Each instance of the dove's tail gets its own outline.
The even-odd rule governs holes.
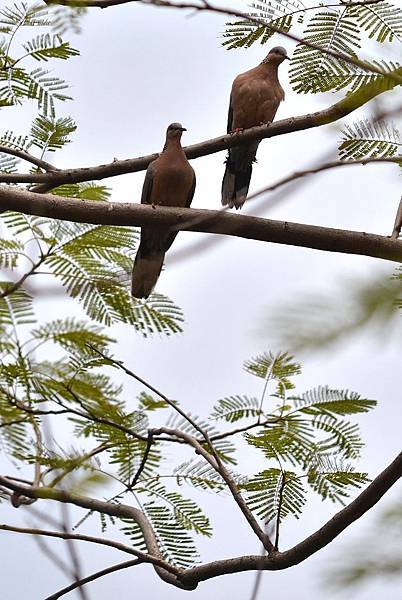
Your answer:
[[[156,284],[163,266],[165,252],[159,252],[145,257],[141,255],[141,246],[137,253],[134,264],[132,275],[132,280],[131,293],[136,298],[148,298]]]
[[[257,152],[258,142],[250,146],[235,147],[230,149],[226,163],[226,168],[222,183],[222,205],[227,205],[232,208],[240,209],[243,205],[247,196],[252,174],[252,165],[255,160],[256,150]]]

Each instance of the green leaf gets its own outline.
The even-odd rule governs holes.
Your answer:
[[[254,417],[258,417],[261,413],[259,406],[259,400],[253,397],[243,396],[235,395],[237,396],[232,396],[219,400],[215,406],[211,414],[211,418],[216,420],[223,419],[232,423],[245,418]]]
[[[313,468],[309,469],[307,481],[311,488],[319,494],[323,500],[328,498],[334,502],[338,502],[344,505],[345,503],[344,499],[349,497],[351,488],[360,488],[369,481],[367,474],[363,473],[354,472],[351,466],[345,465],[338,465],[336,460],[326,457],[325,461],[321,460],[322,463]]]
[[[199,506],[192,500],[184,498],[179,493],[167,490],[165,486],[158,480],[148,481],[145,487],[137,489],[138,491],[144,493],[149,497],[155,499],[155,501],[163,501],[173,513],[179,525],[186,530],[191,530],[204,536],[211,537],[212,531],[209,519],[203,513]]]
[[[12,173],[17,171],[17,166],[20,160],[19,158],[0,152],[0,172],[5,173]]]
[[[327,414],[318,414],[312,421],[312,425],[318,430],[329,434],[330,435],[318,444],[319,453],[326,453],[330,452],[339,456],[342,456],[347,459],[356,459],[360,457],[360,451],[364,444],[361,439],[358,425],[353,425],[346,421],[339,421],[332,416]]]
[[[389,42],[393,42],[395,37],[397,41],[402,42],[402,15],[400,7],[395,6],[387,2],[380,2],[375,3],[350,7],[349,12],[363,30],[367,31],[369,38],[375,38],[379,43]]]
[[[65,60],[73,56],[79,55],[79,51],[70,46],[69,42],[63,42],[62,38],[58,35],[43,34],[37,36],[33,39],[25,43],[23,46],[29,56],[39,61],[47,61],[52,58]]]
[[[343,415],[363,413],[367,412],[376,406],[377,402],[374,400],[370,400],[363,398],[355,392],[351,392],[348,390],[341,390],[331,389],[327,386],[320,386],[306,392],[300,396],[293,396],[288,398],[289,402],[292,401],[300,412],[311,415],[316,415],[320,414],[329,415]]]
[[[287,460],[292,465],[300,464],[304,467],[315,450],[314,437],[314,431],[312,423],[308,420],[296,415],[287,415],[289,416],[279,418],[276,424],[269,424],[256,434],[245,433],[244,437],[249,444],[262,450],[266,458],[273,459],[277,461],[281,459]]]
[[[346,125],[342,132],[342,140],[339,146],[339,155],[342,160],[357,160],[374,157],[391,157],[397,155],[398,151],[401,152],[402,146],[400,139],[398,130],[394,126],[383,121],[378,121],[371,122],[366,119],[355,122],[351,125]]]
[[[295,472],[271,468],[261,472],[249,479],[242,487],[246,492],[246,496],[247,502],[252,511],[254,512],[267,523],[274,519],[282,522],[285,517],[292,515],[296,518],[299,518],[306,500],[305,495],[305,491],[300,478]]]
[[[40,2],[30,6],[25,1],[20,3],[15,3],[12,7],[8,6],[1,10],[0,11],[0,25],[9,26],[13,29],[23,26],[47,26],[50,22],[47,17],[47,8]]]
[[[270,27],[270,25],[284,32],[288,32],[292,26],[294,14],[302,15],[301,11],[304,7],[303,3],[299,0],[261,0],[252,4],[253,11],[252,16],[266,22],[265,26],[246,19],[242,19],[232,22],[226,24],[226,29],[223,35],[224,40],[222,45],[230,49],[243,47],[247,48],[257,41],[264,45],[271,38],[274,33]]]
[[[177,429],[194,437],[198,440],[203,439],[200,431],[196,430],[188,420],[176,412],[172,412],[167,422],[167,427]],[[216,450],[222,460],[227,463],[236,464],[236,460],[232,456],[228,456],[234,453],[236,448],[232,442],[228,439],[219,439],[213,442],[214,449]],[[205,421],[197,416],[187,412],[188,417],[211,438],[221,433],[210,423]],[[206,442],[202,442],[205,449],[209,451]]]
[[[13,149],[17,149],[23,151],[28,151],[31,144],[31,142],[28,136],[16,135],[12,131],[8,130],[1,135],[0,140],[0,144],[8,147]]]
[[[68,88],[68,84],[63,80],[57,77],[49,76],[49,72],[41,68],[37,68],[28,73],[25,74],[25,79],[28,84],[27,98],[38,100],[38,107],[45,117],[49,115],[53,119],[55,115],[55,111],[54,104],[55,100],[63,101],[72,99],[71,97],[61,93],[61,91]]]
[[[85,200],[100,201],[104,201],[108,200],[111,194],[111,190],[107,186],[92,182],[83,182],[85,183],[68,184],[64,184],[56,188],[52,189],[52,194],[53,194],[65,197],[72,197]]]
[[[12,269],[16,267],[20,258],[23,253],[24,249],[24,244],[17,240],[0,239],[0,268]]]
[[[139,396],[139,409],[144,410],[150,412],[160,409],[168,408],[169,406],[164,400],[156,399],[149,394],[145,392],[141,392]]]
[[[266,379],[268,376],[273,379],[278,383],[277,388],[277,394],[282,397],[286,391],[295,388],[291,378],[301,373],[301,365],[295,361],[294,357],[286,352],[276,354],[275,356],[271,351],[257,356],[250,360],[244,362],[244,368],[247,372],[261,378]]]
[[[87,344],[98,348],[103,349],[114,340],[104,334],[101,328],[93,324],[89,324],[83,321],[68,317],[65,319],[57,319],[39,327],[31,332],[32,338],[43,342],[50,341],[71,352],[77,352],[84,355],[88,354]]]
[[[211,465],[207,464],[204,460],[193,460],[183,463],[174,469],[174,475],[177,485],[181,486],[184,483],[203,490],[212,490],[219,492],[226,489],[226,484],[222,478]],[[234,477],[236,482],[240,481],[239,477]]]
[[[32,298],[27,292],[20,288],[7,295],[7,291],[12,284],[2,281],[4,282],[0,282],[0,326],[11,325],[13,326],[30,324],[35,322],[32,300]]]
[[[157,505],[153,502],[148,503],[144,503],[143,507],[156,535],[160,550],[165,559],[171,563],[183,568],[189,568],[199,561],[199,555],[192,539],[184,527],[177,520],[174,513],[166,507]]]
[[[55,118],[52,116],[40,115],[32,122],[31,130],[32,144],[37,147],[43,152],[48,151],[53,152],[61,148],[65,145],[71,142],[70,135],[76,131],[77,125],[71,117],[59,118]]]
[[[325,92],[331,90],[340,90],[350,84],[356,71],[357,67],[303,44],[298,44],[293,54],[291,68],[289,72],[290,81],[294,90],[299,93],[310,93]],[[315,13],[309,21],[302,37],[307,41],[317,44],[323,49],[341,53],[356,58],[355,50],[360,47],[360,32],[358,26],[350,16],[347,5],[340,8],[334,8],[321,10]]]

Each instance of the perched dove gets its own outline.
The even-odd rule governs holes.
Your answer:
[[[277,46],[271,49],[260,65],[236,77],[232,86],[229,109],[227,131],[230,133],[260,125],[272,122],[274,118],[280,103],[284,98],[284,92],[278,80],[278,67],[288,56],[285,48]],[[239,210],[243,205],[247,195],[252,173],[252,164],[255,160],[260,139],[240,146],[230,148],[226,164],[226,168],[222,184],[222,204]]]
[[[167,129],[165,146],[159,157],[148,166],[143,186],[141,203],[156,205],[186,207],[190,206],[195,190],[196,180],[194,171],[189,163],[181,145],[182,132],[187,130],[179,123],[171,123]],[[163,265],[165,254],[172,244],[178,232],[176,231],[149,229],[142,226],[140,243],[133,267],[131,294],[137,298],[147,298],[152,291],[158,279]]]

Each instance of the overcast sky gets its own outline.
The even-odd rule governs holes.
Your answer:
[[[71,114],[79,125],[74,142],[55,157],[58,167],[89,166],[159,151],[162,147],[168,123],[180,120],[188,130],[182,138],[186,146],[224,133],[232,78],[259,63],[272,45],[285,45],[291,55],[294,45],[276,36],[268,46],[228,52],[220,44],[225,18],[209,14],[195,15],[140,6],[134,2],[126,6],[91,11],[82,21],[83,35],[68,37],[81,52],[81,57],[70,60],[58,70],[71,82],[75,101],[61,106],[60,115]],[[144,340],[128,327],[113,327],[112,335],[120,337],[116,354],[130,367],[169,396],[179,399],[187,411],[205,416],[217,399],[233,394],[260,395],[261,382],[242,371],[242,361],[263,351],[276,350],[265,322],[268,315],[281,304],[307,292],[327,292],[340,301],[348,292],[347,281],[354,277],[368,278],[378,273],[391,274],[395,265],[374,259],[223,237],[209,248],[182,261],[174,258],[207,235],[180,233],[168,258],[156,290],[171,297],[184,311],[186,321],[183,335]],[[400,390],[400,335],[381,342],[369,332],[329,351],[301,357],[305,369],[296,386],[300,392],[321,384],[353,390],[380,403],[375,412],[359,420],[366,443],[361,466],[373,477],[392,460],[400,448],[401,399]],[[381,165],[325,172],[297,185],[270,211],[256,203],[246,208],[249,213],[284,220],[385,234],[390,234],[400,195],[400,176],[397,167]],[[2,597],[6,600],[41,600],[70,581],[51,564],[32,540],[4,532],[0,537],[2,560]],[[250,189],[256,191],[283,175],[316,163],[320,157],[335,157],[340,124],[269,139],[261,143]],[[381,505],[344,533],[332,545],[299,566],[286,571],[264,574],[260,599],[287,600],[297,594],[298,600],[333,599],[321,586],[320,577],[329,563],[370,527]],[[210,541],[200,540],[203,561],[258,552],[260,548],[229,499],[208,494],[196,497],[211,515],[216,535]],[[162,583],[147,565],[106,577],[88,586],[88,598],[100,600],[123,597],[150,600],[161,595],[168,600],[183,598],[186,593]],[[193,208],[219,208],[224,152],[192,161],[198,178]],[[255,575],[241,573],[203,583],[190,597],[202,600],[212,597],[248,600]],[[282,542],[286,548],[318,528],[338,507],[312,499],[300,521],[290,520],[283,529]],[[287,95],[277,114],[279,119],[322,109],[336,102],[337,95],[301,96],[290,90],[286,63],[281,66],[280,79]],[[139,202],[144,172],[107,180],[114,201]],[[113,551],[80,545],[80,554],[85,575],[125,558]],[[24,133],[35,111],[30,107],[2,111],[1,127]],[[388,598],[397,598],[395,583],[368,586],[353,596],[357,600],[377,600],[379,590]],[[62,304],[54,298],[40,301],[43,318],[60,316]],[[2,504],[2,523],[25,522],[22,514]],[[81,531],[98,534],[98,521],[92,517]],[[384,505],[401,495],[397,485],[385,498]],[[368,114],[367,106],[343,122],[351,122]],[[246,1],[229,3],[245,9]],[[61,541],[51,547],[62,548]]]

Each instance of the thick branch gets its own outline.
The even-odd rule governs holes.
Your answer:
[[[303,541],[287,551],[272,553],[268,556],[249,555],[205,564],[184,571],[167,564],[163,560],[158,558],[159,553],[153,533],[143,514],[139,510],[126,505],[117,505],[48,488],[35,488],[19,484],[9,478],[0,476],[0,485],[15,492],[31,498],[44,498],[72,504],[85,508],[118,517],[131,518],[141,525],[149,552],[154,549],[152,562],[156,565],[160,563],[163,567],[156,567],[160,576],[166,581],[184,589],[194,589],[200,581],[206,580],[226,574],[254,570],[282,570],[300,563],[335,539],[339,534],[373,507],[398,480],[402,475],[402,451],[391,464],[379,475],[373,481],[357,498],[333,517],[321,528]],[[150,555],[145,555],[148,562],[152,561]],[[203,450],[201,446],[198,450]]]
[[[127,226],[144,226],[157,229],[169,228],[181,230],[229,235],[249,239],[311,248],[328,251],[369,256],[402,263],[402,241],[363,232],[351,231],[287,222],[277,221],[244,215],[240,215],[219,211],[160,207],[155,208],[147,205],[120,203],[93,202],[61,197],[49,194],[41,195],[0,185],[0,206],[5,210],[11,210],[34,215],[77,222]]]
[[[225,574],[240,572],[250,570],[282,570],[300,563],[333,541],[340,533],[374,506],[399,479],[402,475],[402,451],[391,464],[379,475],[373,481],[357,498],[333,517],[321,528],[302,542],[287,551],[265,556],[246,556],[209,563],[187,570],[182,581],[202,581]]]
[[[304,115],[289,118],[274,122],[268,126],[255,127],[233,135],[223,135],[216,138],[192,145],[183,149],[190,160],[215,153],[243,143],[258,139],[264,139],[321,126],[337,121],[359,108],[383,92],[378,84],[374,82],[365,86],[324,110]],[[29,174],[0,174],[0,183],[46,183],[54,187],[62,184],[83,182],[93,180],[99,180],[124,174],[145,170],[150,163],[158,157],[158,153],[132,159],[121,160],[98,166],[60,170],[56,172]],[[402,67],[393,72],[402,76]]]

